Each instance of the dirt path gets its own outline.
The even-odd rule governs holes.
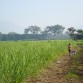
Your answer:
[[[23,83],[83,83],[83,62],[82,64],[83,60],[83,58],[82,60],[83,56],[82,52],[83,54],[82,50],[83,51],[81,48],[80,52],[80,56],[81,57],[77,58],[78,56],[77,57],[73,57],[70,59],[71,58],[67,55],[63,56],[57,61],[53,61],[53,63],[45,68],[41,74],[42,75],[29,79],[28,79]],[[77,56],[78,54],[79,54],[78,52]]]

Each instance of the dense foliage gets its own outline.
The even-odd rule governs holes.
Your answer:
[[[67,39],[71,39],[69,38],[74,39],[83,39],[83,30],[81,29],[76,30],[74,27],[71,27],[67,29],[67,32],[64,32],[65,27],[64,27],[61,25],[47,26],[46,27],[44,30],[41,30],[41,28],[35,25],[34,26],[30,26],[24,29],[24,34],[18,34],[15,32],[9,32],[8,34],[4,34],[0,32],[0,40],[4,41],[15,40],[15,41],[20,40],[48,40],[48,39],[50,40],[55,39],[62,40],[65,39],[63,40]]]
[[[56,59],[62,55],[65,55],[67,52],[67,46],[69,42],[73,44],[74,45],[76,45],[76,41],[66,41],[59,40],[55,41],[28,41],[28,42],[26,41],[22,42],[24,41],[10,42],[0,42],[0,83],[19,83],[24,80],[24,79],[28,77],[32,77],[37,74],[39,70],[40,70],[45,66],[46,66],[47,63],[54,59]]]

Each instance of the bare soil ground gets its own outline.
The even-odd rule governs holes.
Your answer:
[[[61,58],[56,61],[54,61],[44,69],[43,69],[41,74],[33,78],[30,78],[24,81],[26,82],[23,83],[83,83],[83,48],[81,48],[79,53],[77,55],[79,54],[79,56],[75,57],[71,57],[71,58],[67,55],[62,56]],[[75,56],[74,54],[73,56]]]

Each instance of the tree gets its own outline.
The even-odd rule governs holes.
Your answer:
[[[13,35],[18,33],[14,32],[9,32],[8,34],[9,34]]]
[[[1,31],[0,34],[2,34]]]
[[[71,35],[75,33],[74,32],[77,30],[73,27],[71,27],[67,29],[69,34]]]
[[[57,34],[62,34],[62,33],[65,28],[63,26],[59,25],[56,25],[52,26],[47,26],[45,30],[45,32],[52,32],[54,36]]]
[[[30,30],[28,29],[30,28],[26,28],[25,30],[24,28],[24,34],[28,34]]]
[[[11,40],[17,40],[17,33],[15,32],[9,32],[8,35],[8,39]]]
[[[41,31],[40,27],[39,27],[35,25],[33,26],[29,26],[29,27],[25,29],[24,33],[27,34],[28,34],[29,30],[32,34],[39,34],[37,33]]]
[[[0,31],[0,40],[2,40],[2,33]]]
[[[83,30],[82,29],[78,29],[77,32],[77,34],[82,35],[83,35]]]
[[[83,30],[82,29],[78,29],[76,34],[75,35],[75,39],[83,39]]]
[[[71,38],[74,38],[74,34],[76,30],[74,27],[71,27],[66,30],[68,30],[68,34],[69,34]]]

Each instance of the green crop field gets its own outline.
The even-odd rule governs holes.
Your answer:
[[[67,54],[67,46],[69,42],[75,46],[76,46],[77,42],[81,43],[79,42],[81,41],[72,41],[64,40],[60,40],[52,41],[54,40],[51,40],[47,41],[16,41],[0,42],[0,83],[20,83],[25,79],[28,77],[32,77],[36,75],[40,70],[46,66],[46,64],[47,64],[54,59],[56,59],[61,56]]]

